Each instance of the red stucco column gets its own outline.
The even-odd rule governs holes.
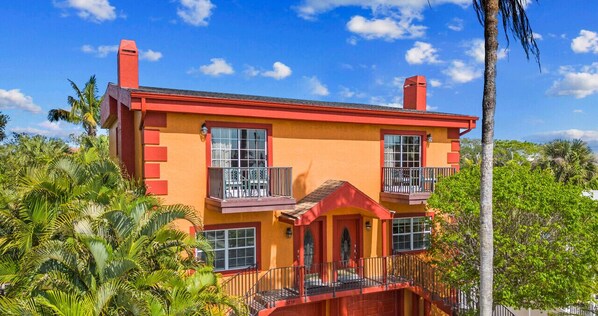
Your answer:
[[[381,226],[382,240],[382,256],[384,257],[388,255],[388,237],[389,239],[388,232],[388,220],[381,220],[382,228]]]

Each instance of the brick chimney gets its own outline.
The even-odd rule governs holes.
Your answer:
[[[404,102],[403,107],[405,109],[409,109],[421,111],[426,111],[426,80],[424,76],[412,76],[414,77],[407,78],[404,83],[404,94],[403,98]]]
[[[129,40],[121,40],[118,52],[118,85],[121,87],[131,88],[135,88],[135,89],[139,87],[138,72],[138,52],[135,41]]]

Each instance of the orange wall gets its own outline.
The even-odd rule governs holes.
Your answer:
[[[346,180],[375,200],[379,201],[381,175],[380,162],[380,133],[381,129],[410,130],[423,131],[419,128],[343,123],[334,123],[242,118],[189,114],[167,113],[167,127],[160,128],[160,146],[168,146],[168,161],[161,163],[161,179],[168,179],[168,195],[162,197],[166,204],[181,203],[195,207],[204,219],[204,226],[223,223],[261,222],[261,268],[292,265],[293,251],[292,239],[284,237],[285,229],[290,226],[277,220],[278,212],[264,212],[229,214],[222,214],[204,209],[207,183],[206,140],[200,133],[201,124],[206,121],[217,122],[234,122],[272,124],[273,167],[293,167],[293,196],[298,200],[329,179]],[[446,128],[427,128],[424,133],[431,133],[434,139],[433,143],[427,145],[426,166],[447,167],[447,153],[452,148],[447,136]],[[364,230],[364,255],[377,255],[381,253],[379,221],[371,219],[373,228],[370,232]],[[398,212],[424,212],[424,205],[409,206],[385,204],[388,208]],[[366,217],[371,217],[369,213],[356,210],[336,210],[326,216],[361,212]],[[328,240],[332,238],[332,221],[330,217],[327,230]],[[136,132],[136,145],[141,143]],[[332,248],[327,246],[330,260]],[[372,244],[378,244],[377,249],[372,249]],[[189,227],[180,227],[187,232]]]

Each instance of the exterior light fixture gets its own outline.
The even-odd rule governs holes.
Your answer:
[[[205,123],[203,123],[201,127],[200,133],[205,136],[206,134],[207,136],[208,130],[208,129]]]
[[[291,238],[292,236],[292,229],[291,227],[287,227],[286,230],[286,236],[287,238]]]
[[[427,142],[431,143],[433,141],[432,134],[427,134]]]
[[[366,221],[365,223],[365,227],[367,231],[370,231],[372,227],[371,223],[370,221]]]

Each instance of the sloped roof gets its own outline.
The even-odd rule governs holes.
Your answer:
[[[359,190],[347,181],[337,180],[327,180],[321,185],[298,202],[297,203],[294,210],[282,212],[281,216],[285,217],[293,221],[295,225],[307,225],[321,215],[329,211],[342,207],[353,207],[365,210],[373,213],[375,217],[382,219],[389,219],[392,217],[390,212],[385,208],[367,195]]]

